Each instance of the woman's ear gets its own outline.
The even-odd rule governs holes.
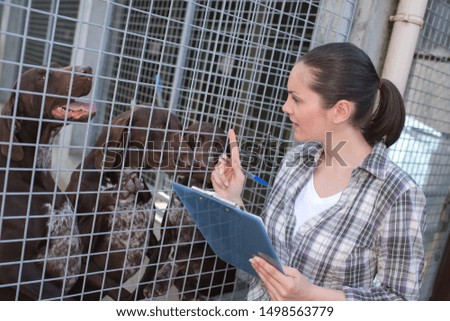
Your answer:
[[[353,114],[355,107],[354,103],[351,102],[347,100],[340,100],[332,107],[333,113],[333,122],[336,124],[340,124],[350,120],[350,119]]]

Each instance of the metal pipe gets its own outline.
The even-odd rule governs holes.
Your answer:
[[[178,106],[180,95],[180,90],[181,90],[184,71],[186,67],[186,58],[188,54],[189,45],[191,40],[191,35],[193,23],[195,18],[196,2],[195,0],[190,0],[192,1],[188,1],[186,11],[184,25],[181,38],[181,43],[180,43],[175,72],[173,79],[172,89],[169,106],[169,110],[178,111],[180,106]]]
[[[405,90],[420,30],[424,22],[423,18],[426,10],[428,0],[400,0],[396,14],[390,17],[390,21],[394,21],[394,25],[391,36],[383,70],[382,77],[390,80],[398,87],[399,91],[403,94]]]

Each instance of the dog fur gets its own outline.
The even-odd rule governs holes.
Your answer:
[[[70,194],[70,198],[78,213],[77,222],[83,238],[83,253],[85,253],[82,270],[89,274],[79,280],[71,293],[84,300],[99,300],[103,294],[108,294],[115,300],[127,300],[131,294],[120,286],[128,280],[136,270],[137,265],[142,263],[143,255],[151,256],[157,242],[151,230],[154,218],[154,211],[151,193],[144,180],[138,174],[140,169],[156,169],[167,172],[187,168],[191,163],[188,145],[181,140],[181,122],[177,117],[166,110],[146,105],[141,105],[134,109],[123,113],[114,118],[110,127],[104,129],[93,149],[72,175],[66,191]],[[134,229],[145,230],[147,235],[136,240],[133,258],[123,255],[128,245],[115,243],[114,230],[117,226],[117,222],[112,222],[119,218],[122,222],[126,217],[130,219],[138,214],[142,219],[140,224],[122,226],[121,233],[135,233]],[[113,190],[119,190],[128,183],[120,178],[122,174],[125,179],[130,174],[141,182],[142,186],[126,204],[111,196],[111,186],[115,186]],[[107,249],[118,252],[107,254]],[[119,216],[113,213],[124,213]],[[105,285],[107,290],[102,292]],[[127,265],[134,268],[127,269]],[[126,270],[122,272],[119,267]]]
[[[66,121],[88,121],[95,113],[95,107],[85,103],[77,102],[73,98],[89,95],[92,85],[92,69],[88,67],[69,67],[61,68],[53,63],[49,68],[33,68],[23,73],[14,86],[14,90],[2,110],[0,121],[0,139],[1,143],[0,166],[0,183],[3,193],[0,197],[0,206],[2,206],[2,218],[0,248],[0,300],[17,300],[60,299],[73,285],[79,272],[81,264],[80,252],[81,246],[73,209],[68,199],[57,187],[48,169],[51,157],[50,143]]]
[[[169,289],[173,285],[178,289],[180,300],[207,300],[217,295],[233,291],[236,272],[235,268],[230,266],[216,256],[196,227],[195,223],[184,208],[178,196],[174,193],[166,213],[165,222],[161,228],[162,234],[161,246],[163,250],[154,282],[151,282],[143,288],[143,295],[148,298],[166,295]],[[225,150],[226,136],[222,130],[217,131],[212,123],[204,122],[195,122],[186,130],[185,139],[201,161],[203,170],[193,171],[190,177],[185,177],[181,183],[202,188],[211,188],[210,173],[216,163],[218,158]]]

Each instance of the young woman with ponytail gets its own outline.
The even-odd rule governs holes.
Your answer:
[[[413,179],[388,158],[387,148],[396,142],[404,126],[405,110],[401,94],[388,79],[380,79],[369,57],[360,49],[349,43],[330,43],[313,49],[302,57],[292,68],[287,86],[288,96],[283,109],[293,123],[293,137],[300,143],[287,154],[281,165],[267,201],[263,216],[266,227],[284,267],[284,275],[259,256],[250,260],[260,278],[252,281],[248,295],[249,300],[418,300],[424,265],[423,233],[425,226],[425,196]],[[214,189],[221,196],[242,205],[241,194],[245,177],[240,168],[239,149],[234,131],[230,129],[231,159],[225,156],[212,174]]]

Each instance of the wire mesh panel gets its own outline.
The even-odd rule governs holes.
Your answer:
[[[32,11],[30,11],[28,29],[26,32],[29,38],[25,46],[25,61],[31,64],[35,64],[39,65],[44,63],[43,58],[47,57],[51,50],[51,59],[53,61],[65,65],[69,64],[74,40],[74,35],[78,13],[79,1],[56,1],[31,1],[31,7]],[[51,44],[46,40],[50,37],[54,39],[54,43]],[[52,14],[56,14],[56,19],[51,18]],[[50,45],[53,45],[52,49],[49,49]]]
[[[447,0],[429,0],[427,8],[424,27],[421,31],[405,96],[405,101],[407,109],[407,119],[405,129],[400,139],[392,149],[391,154],[393,160],[400,164],[407,172],[411,174],[423,189],[427,199],[427,224],[425,239],[426,266],[421,298],[426,299],[430,297],[434,280],[449,233],[449,219],[448,212],[444,211],[445,205],[449,198],[450,174],[449,158],[450,150],[450,65],[449,61],[450,45],[448,34],[449,26],[450,6]]]
[[[291,139],[282,108],[289,70],[302,53],[323,42],[347,39],[356,1],[342,0],[332,9],[327,1],[124,1],[0,1],[1,26],[0,41],[4,46],[0,58],[0,98],[4,106],[1,118],[1,196],[0,285],[1,297],[8,299],[80,299],[85,300],[196,299],[219,300],[244,298],[248,279],[246,274],[220,260],[208,246],[171,188],[171,182],[175,181],[211,189],[209,175],[220,154],[227,151],[226,129],[234,128],[238,134],[243,166],[272,184],[278,166]],[[262,211],[268,188],[249,180],[244,191],[248,211],[258,214]]]

